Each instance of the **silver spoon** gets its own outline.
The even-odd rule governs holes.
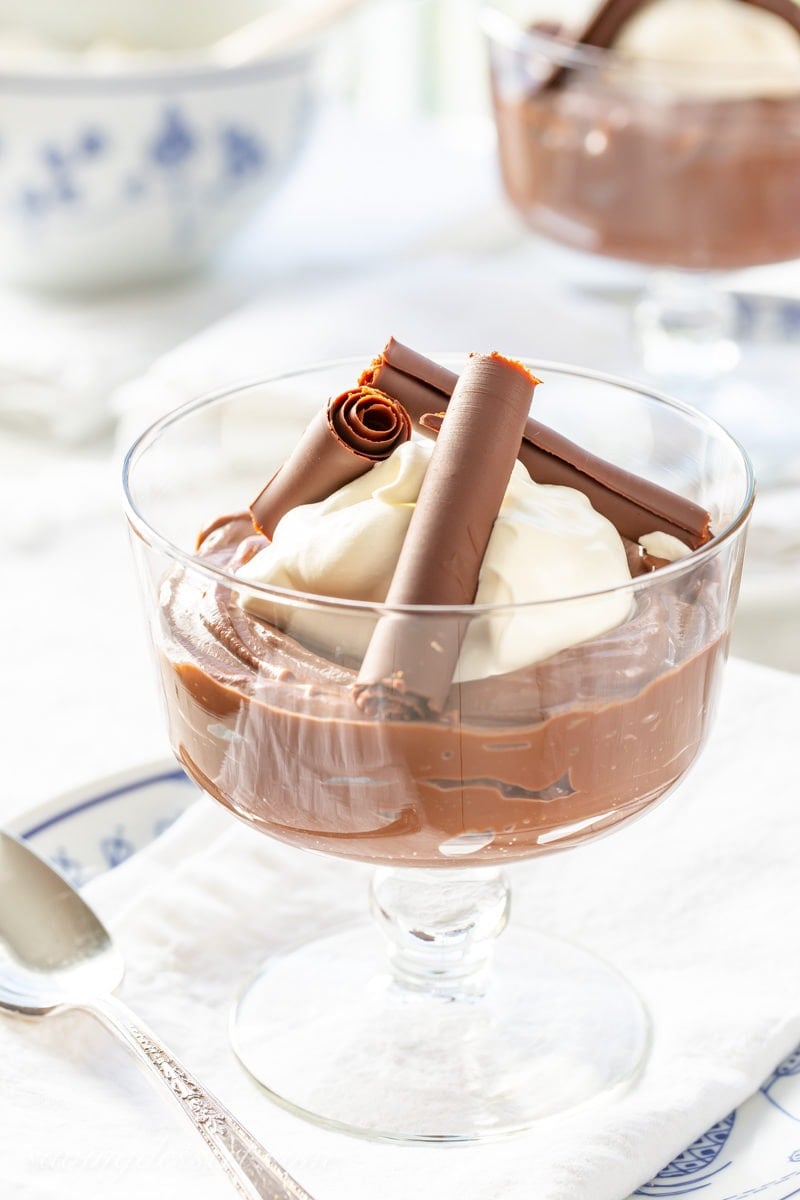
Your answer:
[[[102,922],[66,879],[23,842],[0,830],[0,1011],[27,1017],[43,1017],[72,1007],[88,1011],[119,1036],[155,1078],[161,1081],[204,1140],[233,1185],[248,1200],[313,1200],[307,1192],[271,1157],[262,1145],[200,1084],[113,993],[123,977],[124,963]]]

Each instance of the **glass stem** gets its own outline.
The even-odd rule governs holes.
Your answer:
[[[647,371],[657,376],[712,379],[735,368],[741,354],[736,339],[737,305],[733,296],[721,287],[711,273],[670,270],[653,272],[633,312],[634,329],[643,363]]]
[[[387,941],[391,969],[397,983],[406,988],[450,998],[479,996],[485,991],[495,941],[507,924],[510,904],[509,886],[502,872],[495,868],[439,869],[430,870],[378,868],[374,873],[371,891],[372,914]]]

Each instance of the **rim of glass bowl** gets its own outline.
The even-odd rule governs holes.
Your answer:
[[[176,545],[154,528],[139,508],[132,493],[131,478],[139,459],[165,432],[191,414],[259,386],[279,383],[326,370],[354,367],[355,377],[363,370],[364,356],[353,356],[320,362],[239,383],[188,401],[154,421],[132,444],[124,458],[122,476],[125,515],[133,531],[147,546],[186,568],[215,582],[269,597],[295,607],[364,611],[381,614],[440,615],[444,613],[472,617],[512,610],[516,611],[628,591],[632,594],[660,584],[662,580],[693,572],[701,564],[716,555],[723,544],[732,538],[745,523],[753,507],[756,487],[752,464],[743,446],[718,422],[679,400],[621,377],[546,360],[517,358],[532,370],[608,384],[654,400],[686,415],[724,440],[738,452],[745,470],[746,491],[744,499],[734,518],[707,543],[687,556],[650,573],[612,587],[544,600],[475,605],[397,605],[319,595],[241,580],[233,573],[214,566]],[[462,360],[466,355],[450,352],[432,355],[437,361]]]
[[[202,47],[171,50],[156,50],[149,62],[146,51],[134,52],[117,60],[111,69],[88,65],[79,51],[62,61],[54,60],[38,68],[24,65],[18,67],[0,62],[0,92],[5,93],[17,91],[28,93],[62,91],[136,91],[178,80],[184,85],[215,86],[227,79],[236,83],[263,76],[278,76],[306,68],[313,58],[314,44],[310,41],[273,55],[238,63],[228,63],[214,59],[212,49]]]
[[[480,23],[483,33],[490,41],[523,55],[534,53],[548,59],[560,67],[601,69],[613,66],[620,71],[630,70],[632,82],[653,86],[661,84],[669,88],[684,71],[688,77],[697,77],[698,65],[658,59],[636,60],[616,53],[611,49],[584,45],[533,27],[527,27],[497,4],[484,3],[480,11]],[[787,64],[764,64],[757,67],[752,63],[732,61],[728,63],[709,63],[702,66],[704,86],[709,80],[722,82],[733,81],[740,82],[743,74],[748,86],[758,89],[762,85],[772,93],[786,86],[791,95],[791,84],[800,98],[800,67]],[[647,75],[640,73],[643,65],[647,68]],[[658,74],[664,72],[663,80]]]

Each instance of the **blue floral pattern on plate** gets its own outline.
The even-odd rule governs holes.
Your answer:
[[[800,1088],[789,1082],[795,1077],[800,1076],[800,1046],[796,1051],[781,1063],[761,1087],[761,1092],[772,1105],[791,1119],[800,1122]]]
[[[730,1161],[714,1166],[730,1136],[737,1114],[733,1112],[706,1132],[674,1160],[660,1171],[656,1177],[636,1192],[637,1196],[653,1197],[686,1195],[706,1187],[711,1177],[730,1166]]]
[[[43,806],[11,825],[13,831],[30,840],[37,849],[49,856],[75,885],[82,886],[99,874],[119,865],[163,833],[199,796],[198,789],[175,764],[158,764],[151,767],[124,773],[91,788],[78,790]]]

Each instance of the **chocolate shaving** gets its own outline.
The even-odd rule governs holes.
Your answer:
[[[346,484],[366,473],[377,462],[382,461],[411,436],[411,423],[407,412],[399,401],[373,386],[357,386],[332,399],[310,422],[287,462],[278,470],[249,507],[255,529],[270,538],[282,516],[295,506],[321,501]]]
[[[576,40],[583,45],[606,49],[611,47],[624,26],[648,0],[606,0],[584,27]]]
[[[710,514],[695,503],[595,456],[533,418],[527,418],[519,456],[533,480],[539,483],[574,487],[586,494],[594,508],[612,522],[623,537],[635,542],[644,534],[659,530],[676,536],[694,549],[711,539]],[[378,386],[402,401],[420,431],[430,433],[436,429],[436,414],[447,406],[458,376],[391,338],[381,354],[362,375],[362,381]]]
[[[196,549],[199,550],[206,540],[212,535],[219,530],[224,529],[231,523],[243,518],[247,519],[249,516],[249,512],[239,512],[221,515],[217,517],[207,526],[203,527],[196,537]]]
[[[422,485],[385,602],[390,606],[463,606],[473,604],[486,547],[509,481],[536,381],[523,366],[495,354],[471,356],[456,385]],[[353,691],[357,705],[369,715],[387,718],[423,718],[443,711],[468,621],[445,611],[440,613],[387,614],[377,623]]]

